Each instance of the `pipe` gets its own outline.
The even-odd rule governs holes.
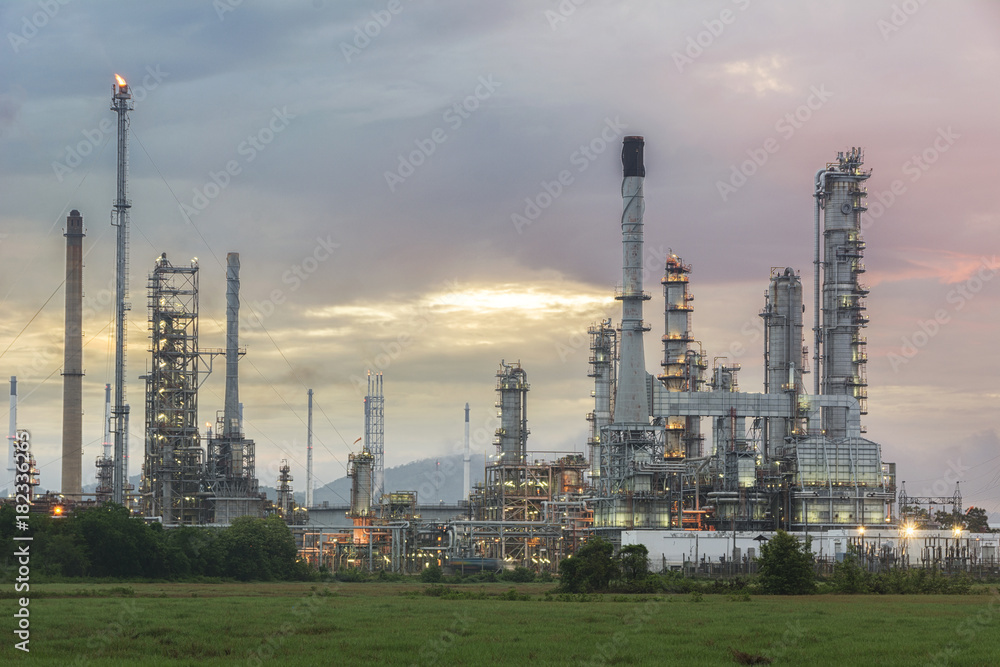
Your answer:
[[[471,477],[470,444],[470,411],[469,404],[465,403],[464,441],[463,476],[463,496],[467,502],[471,492]]]
[[[239,398],[238,370],[239,326],[240,261],[239,253],[231,252],[227,254],[227,287],[226,300],[227,304],[226,363],[226,374],[224,416],[224,429],[221,435],[226,438],[239,438],[242,432],[241,423],[238,412]]]
[[[128,112],[133,109],[132,95],[126,81],[116,75],[117,82],[113,87],[113,95],[111,109],[117,113],[117,166],[116,193],[112,225],[116,227],[116,302],[115,325],[115,402],[112,414],[114,418],[114,465],[112,483],[112,502],[125,505],[128,480],[127,464],[128,408],[126,402],[126,346],[128,299],[128,237],[130,201],[128,197],[128,135],[129,123]]]
[[[814,196],[816,200],[814,214],[815,239],[814,248],[815,257],[814,264],[814,395],[820,395],[820,352],[821,340],[820,317],[820,275],[821,261],[820,252],[821,244],[820,215],[821,203],[825,196],[825,182],[826,176],[834,171],[825,167],[817,171],[815,178],[815,189]]]
[[[16,430],[17,392],[17,381],[16,376],[10,376],[10,388],[9,437],[6,494],[7,497],[14,497],[15,493],[15,480],[16,470],[14,457],[14,453],[17,436]]]
[[[105,390],[105,424],[103,444],[103,454],[105,459],[110,459],[112,454],[111,431],[111,385],[106,383]]]
[[[305,505],[307,509],[313,506],[313,404],[313,391],[310,387],[307,392],[308,400],[308,408],[307,417],[308,421],[307,430],[307,475],[305,497]]]

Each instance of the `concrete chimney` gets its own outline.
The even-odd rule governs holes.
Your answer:
[[[643,158],[644,141],[642,136],[624,137],[622,156],[623,170],[622,194],[623,198],[623,212],[621,222],[623,238],[623,285],[616,297],[622,304],[619,375],[617,384],[614,423],[648,425],[650,416],[643,342],[643,335],[647,328],[643,324],[643,302],[651,297],[643,291],[643,185],[645,172]]]
[[[65,324],[63,377],[62,474],[61,490],[63,495],[79,499],[82,493],[82,379],[84,374],[82,364],[82,301],[83,239],[85,235],[82,215],[76,210],[72,210],[67,218],[66,233]]]

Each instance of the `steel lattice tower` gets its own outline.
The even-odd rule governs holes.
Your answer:
[[[115,330],[115,399],[112,411],[114,439],[114,467],[112,487],[112,502],[125,505],[128,483],[128,432],[129,406],[125,403],[126,343],[126,314],[130,307],[128,300],[128,235],[130,202],[127,195],[128,167],[128,137],[129,121],[128,112],[133,109],[132,97],[126,81],[116,74],[111,109],[118,114],[117,141],[117,192],[112,215],[112,225],[116,227],[116,307]]]
[[[143,485],[144,509],[146,516],[161,517],[164,524],[203,524],[203,453],[199,441],[197,400],[198,396],[198,266],[196,260],[186,267],[173,267],[164,254],[157,261],[148,281],[149,327],[151,340],[152,367],[146,376],[146,440]]]
[[[384,412],[383,377],[381,372],[372,373],[368,371],[368,390],[365,399],[365,450],[371,454],[373,459],[372,505],[379,504],[381,496],[384,491]]]

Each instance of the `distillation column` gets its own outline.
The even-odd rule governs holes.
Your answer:
[[[614,413],[614,404],[613,400],[617,375],[617,363],[618,343],[617,332],[613,327],[609,318],[589,328],[590,342],[590,360],[591,370],[588,376],[594,379],[594,411],[588,414],[587,418],[591,425],[591,433],[588,439],[591,478],[596,481],[600,476],[600,469],[602,438],[602,431],[612,421]]]
[[[114,460],[112,456],[111,421],[111,385],[106,383],[105,394],[104,433],[102,455],[96,459],[97,477],[97,486],[95,492],[95,496],[98,503],[102,503],[110,499],[112,493]]]
[[[500,410],[501,425],[496,431],[495,443],[498,447],[499,464],[520,464],[525,462],[527,437],[529,433],[527,426],[527,393],[530,387],[527,382],[526,373],[519,363],[509,365],[502,361],[497,376],[497,385],[498,399],[496,405]]]
[[[76,210],[72,210],[67,218],[66,237],[65,325],[63,380],[62,465],[62,494],[78,500],[82,493],[82,380],[83,376],[82,317],[82,299],[83,239],[85,235],[82,215]]]
[[[685,265],[677,255],[671,253],[665,261],[665,274],[661,281],[663,285],[665,303],[663,343],[664,347],[663,372],[657,377],[669,392],[697,392],[702,382],[702,356],[689,348],[693,340],[692,330],[693,296],[689,291],[689,281],[690,265]],[[696,457],[700,455],[700,418],[671,416],[664,419],[665,433],[664,457],[669,458]]]
[[[869,290],[858,280],[865,269],[862,262],[865,246],[861,233],[863,212],[867,210],[865,182],[872,173],[862,169],[863,153],[856,147],[846,154],[839,153],[837,162],[830,165],[822,174],[822,190],[816,194],[823,211],[823,240],[822,321],[820,335],[822,362],[822,394],[854,396],[859,402],[862,414],[867,414],[866,341],[860,332],[868,323],[864,299]],[[829,438],[836,440],[846,437],[846,414],[844,410],[827,409],[824,413],[824,429]]]
[[[805,367],[802,314],[803,310],[801,281],[792,268],[773,271],[769,286],[765,308],[760,314],[765,324],[765,393],[782,394],[788,396],[789,418],[769,417],[766,422],[766,458],[775,457],[780,458],[793,451],[793,440],[803,435],[803,421],[799,416],[798,396],[805,391],[802,378]]]

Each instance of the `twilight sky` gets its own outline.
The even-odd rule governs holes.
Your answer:
[[[663,302],[659,282],[668,248],[693,265],[694,328],[708,355],[742,363],[741,389],[760,391],[762,354],[759,313],[772,266],[801,270],[812,323],[812,180],[816,171],[852,145],[863,147],[872,174],[866,225],[870,412],[863,420],[911,495],[950,495],[960,479],[966,502],[1000,514],[1000,358],[996,345],[1000,292],[1000,219],[995,201],[1000,67],[1000,5],[994,2],[680,2],[589,0],[480,2],[334,1],[101,2],[52,0],[0,4],[0,299],[0,377],[19,376],[19,426],[32,430],[44,488],[60,488],[64,225],[69,209],[80,209],[86,224],[84,483],[91,482],[103,432],[103,386],[112,379],[114,116],[109,107],[114,72],[127,78],[136,97],[130,155],[132,214],[128,373],[133,475],[139,471],[142,447],[142,373],[148,363],[145,280],[160,252],[182,266],[197,256],[201,269],[201,347],[224,346],[225,254],[241,253],[243,310],[241,396],[262,483],[273,484],[280,458],[289,458],[298,490],[304,489],[306,389],[314,388],[316,486],[343,476],[350,445],[362,434],[365,369],[385,372],[386,466],[451,453],[462,438],[463,403],[470,402],[475,449],[493,453],[495,371],[501,359],[522,362],[529,377],[529,450],[585,452],[590,394],[585,329],[603,317],[620,317],[612,291],[620,279],[620,138],[629,133],[646,137],[646,304],[648,370],[660,369]],[[211,422],[222,407],[224,368],[220,362],[200,393],[201,422]]]

